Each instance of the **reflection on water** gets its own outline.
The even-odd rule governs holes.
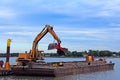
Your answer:
[[[1,77],[0,80],[113,80],[114,79],[114,80],[118,80],[119,79],[115,79],[113,77],[114,77],[111,73],[114,71],[112,70],[108,71],[97,72],[91,73],[82,74],[78,74],[74,75],[76,74],[72,75],[65,76],[59,77],[40,77],[30,76],[32,77],[28,76],[11,76]],[[112,77],[112,79],[110,78]]]
[[[35,77],[31,76],[3,76],[5,77],[1,76],[0,79],[1,80],[119,80],[119,78],[120,78],[118,74],[120,73],[120,66],[119,68],[120,64],[120,59],[118,58],[110,58],[106,60],[108,60],[108,61],[112,60],[115,64],[114,70],[105,71],[97,72],[82,74],[77,74],[65,76],[59,77],[37,77],[33,76]],[[81,58],[73,58],[73,59],[71,58],[61,58],[63,59],[60,58],[54,58],[54,61],[56,59],[56,62],[58,60],[62,61],[60,60],[64,59],[68,61],[71,60],[75,60],[75,59],[78,60]],[[46,59],[50,61],[49,59],[52,59],[50,58]]]
[[[80,80],[76,78],[78,77],[75,77],[76,75],[73,77],[74,76],[70,76],[56,77],[36,77],[32,76],[34,77],[22,76],[11,76],[1,77],[0,80]]]
[[[57,77],[35,77],[21,76],[11,76],[1,77],[0,80],[79,80],[80,79],[80,75],[68,75],[70,76]]]

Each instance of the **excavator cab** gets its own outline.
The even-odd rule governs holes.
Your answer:
[[[60,56],[65,55],[65,53],[69,50],[66,48],[62,48],[60,44],[61,43],[50,43],[48,46],[48,50],[57,49],[57,54]]]

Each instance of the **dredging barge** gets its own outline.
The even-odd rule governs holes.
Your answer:
[[[48,32],[50,32],[53,37],[57,40],[57,43],[53,44],[49,46],[48,45],[48,49],[55,49],[53,48],[57,49],[58,56],[59,55],[65,55],[65,50],[66,52],[67,48],[62,48],[60,44],[61,42],[61,41],[57,36],[53,30],[53,27],[52,27],[48,25],[46,25],[44,29],[39,33],[33,42],[33,46],[29,53],[21,53],[19,54],[17,60],[16,58],[17,64],[18,65],[11,66],[9,62],[10,49],[10,45],[11,39],[8,39],[7,44],[7,54],[6,58],[5,69],[4,68],[0,70],[0,75],[8,75],[13,73],[14,75],[35,76],[62,76],[75,74],[86,73],[98,71],[108,70],[112,70],[114,67],[114,63],[110,62],[108,63],[104,60],[100,60],[94,61],[94,57],[92,56],[88,56],[86,57],[86,61],[80,61],[64,62],[53,62],[49,63],[45,62],[41,62],[37,61],[40,60],[44,59],[44,54],[43,54],[37,49],[38,43],[47,33]],[[39,52],[41,53],[41,54],[39,56]]]
[[[98,71],[109,70],[113,69],[114,65],[115,64],[111,62],[109,63],[108,63],[104,60],[100,60],[94,61],[94,57],[92,56],[88,56],[86,57],[86,61],[80,61],[64,62],[53,62],[49,63],[45,62],[40,62],[37,60],[43,60],[44,58],[44,54],[42,54],[40,50],[39,52],[38,50],[38,42],[49,32],[57,42],[57,43],[50,44],[48,47],[48,50],[55,49],[57,49],[57,53],[59,56],[64,55],[65,57],[65,52],[69,49],[61,47],[61,41],[59,37],[58,37],[54,31],[52,26],[48,25],[45,25],[45,26],[41,32],[37,35],[33,42],[33,44],[32,48],[29,53],[25,52],[27,53],[21,53],[19,54],[17,59],[16,62],[17,60],[17,65],[13,66],[11,69],[15,76],[16,75],[37,76],[60,76],[76,74],[92,72]],[[40,54],[38,53],[40,52],[40,53]]]
[[[21,76],[19,75],[30,76],[47,76],[54,77],[61,76],[70,75],[77,74],[88,73],[92,72],[101,71],[112,70],[114,67],[114,63],[110,62],[108,63],[105,61],[96,61],[92,62],[82,61],[75,61],[71,62],[64,62],[48,63],[29,63],[29,65],[25,66],[14,66],[12,69],[12,73],[13,71],[14,75],[18,75]]]

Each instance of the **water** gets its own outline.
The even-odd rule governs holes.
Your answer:
[[[120,58],[108,58],[106,59],[108,62],[111,61],[115,63],[114,70],[105,71],[97,72],[82,74],[77,74],[65,76],[59,77],[40,77],[26,76],[0,76],[0,80],[120,80],[120,75],[119,77],[120,71]],[[48,62],[52,62],[56,61],[54,62],[63,61],[77,61],[86,60],[83,58],[46,58],[45,61]],[[14,57],[12,58],[10,58],[10,63],[12,64],[16,64],[15,60],[16,58]],[[5,60],[5,58],[0,58],[0,60]]]

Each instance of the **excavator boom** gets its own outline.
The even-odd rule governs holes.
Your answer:
[[[53,29],[54,28],[49,25],[45,25],[45,29],[44,27],[43,29],[36,37],[33,42],[33,47],[32,48],[31,55],[33,58],[37,58],[37,51],[38,53],[37,48],[38,42],[49,32],[53,37],[56,41],[57,39],[56,49],[60,49],[60,51],[62,51],[62,47],[60,45],[61,41],[54,31]],[[62,54],[65,55],[65,54],[66,53]],[[58,52],[58,54],[59,54],[59,53]]]

